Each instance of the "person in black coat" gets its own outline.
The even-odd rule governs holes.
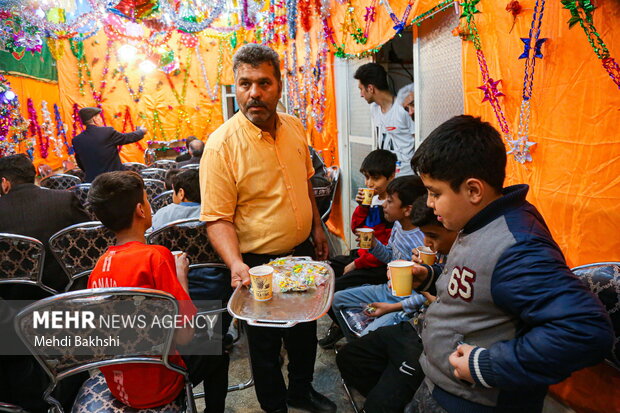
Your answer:
[[[48,241],[52,235],[65,227],[90,220],[78,199],[72,191],[54,190],[42,188],[35,185],[35,168],[27,155],[19,154],[0,158],[0,225],[0,232],[28,236],[38,239],[45,245],[46,253],[44,266],[43,283],[57,290],[63,289],[68,282],[68,277],[64,272],[49,250]],[[5,294],[7,289],[3,286],[0,290],[6,298]]]
[[[98,108],[87,107],[80,109],[79,115],[83,123],[87,129],[73,139],[73,145],[78,165],[85,173],[85,182],[91,182],[99,175],[106,172],[124,170],[118,152],[118,146],[136,142],[142,139],[146,133],[146,129],[140,126],[136,131],[129,133],[119,133],[111,127],[107,127],[103,126],[103,120],[100,115],[102,109]]]

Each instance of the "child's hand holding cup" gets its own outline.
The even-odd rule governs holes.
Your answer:
[[[425,246],[420,246],[413,250],[412,252],[415,257],[413,262],[423,263],[429,265],[433,265],[436,260],[436,253],[429,248]]]
[[[372,205],[372,201],[374,194],[374,189],[368,188],[362,188],[361,190],[363,195],[363,199],[362,200],[361,205],[368,206]]]
[[[359,248],[364,249],[368,249],[372,248],[373,240],[374,229],[370,228],[358,228],[356,231],[357,237],[358,235]]]

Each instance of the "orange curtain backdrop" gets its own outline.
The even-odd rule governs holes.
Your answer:
[[[45,82],[27,78],[7,75],[6,78],[10,83],[13,90],[19,98],[21,114],[25,119],[29,119],[27,104],[28,98],[32,98],[39,125],[41,125],[43,121],[41,113],[41,102],[46,101],[51,118],[55,126],[54,104],[58,104],[60,110],[60,101],[59,88],[57,83]],[[34,163],[36,167],[44,163],[49,165],[54,169],[61,168],[63,160],[67,158],[67,151],[62,143],[60,149],[63,155],[62,157],[58,157],[54,149],[55,147],[54,142],[50,141],[48,155],[45,159],[41,157],[40,148],[38,142],[34,145]],[[24,142],[15,150],[20,153],[25,153],[29,146]],[[56,137],[56,129],[54,125],[53,132]]]
[[[116,50],[127,42],[117,41],[111,46],[109,69],[102,105],[107,124],[122,132],[127,107],[134,126],[143,125],[148,129],[146,138],[138,143],[124,146],[121,153],[123,161],[144,162],[143,152],[149,140],[172,140],[185,138],[190,135],[194,135],[204,140],[222,123],[221,89],[216,90],[218,98],[215,102],[208,97],[199,61],[195,51],[179,44],[179,33],[174,33],[168,43],[183,69],[191,61],[183,105],[178,101],[165,74],[157,70],[145,76],[144,89],[139,102],[135,102],[130,95],[127,84],[119,74],[113,75],[119,65]],[[64,41],[64,56],[58,61],[59,83],[63,114],[63,119],[71,125],[74,102],[80,107],[96,105],[84,70],[85,84],[80,92],[77,60],[71,52],[68,41]],[[212,89],[218,78],[218,58],[221,63],[220,81],[224,84],[232,84],[232,75],[226,66],[231,52],[228,36],[220,36],[215,34],[203,33],[199,37],[201,41],[200,52],[205,65],[208,80]],[[84,49],[95,89],[99,92],[107,48],[107,37],[101,30],[96,36],[84,42]],[[141,74],[136,66],[145,58],[140,56],[136,62],[128,66],[127,73],[130,86],[136,93],[139,87]],[[184,71],[170,75],[170,80],[178,96],[183,100]],[[188,114],[189,122],[183,122],[181,108]],[[155,111],[157,111],[161,126],[156,122]],[[125,132],[129,132],[131,127],[127,123]]]
[[[549,38],[542,48],[543,58],[536,62],[531,106],[530,141],[538,143],[532,148],[533,162],[522,165],[509,155],[506,184],[526,183],[530,185],[529,199],[541,212],[571,266],[603,261],[620,261],[620,153],[620,92],[601,65],[580,26],[568,27],[569,12],[558,2],[546,2],[540,37]],[[500,99],[512,132],[516,134],[524,75],[524,60],[516,59],[523,51],[523,44],[519,38],[528,36],[534,5],[534,0],[523,0],[524,12],[517,17],[514,29],[509,33],[514,18],[505,10],[505,1],[483,1],[477,4],[481,13],[475,16],[491,78],[502,81],[500,89],[506,96]],[[567,381],[551,387],[551,391],[579,412],[599,412],[620,411],[620,373],[602,364],[574,373]],[[479,116],[499,127],[489,102],[481,103],[483,94],[479,87],[482,80],[473,43],[465,42],[462,58],[466,113]],[[598,2],[594,15],[594,24],[613,57],[620,60],[620,31],[613,29],[620,19],[620,3],[612,1]]]
[[[595,262],[620,260],[620,237],[614,236],[620,229],[620,136],[618,130],[620,118],[620,91],[602,67],[579,24],[569,30],[567,22],[571,14],[558,2],[546,2],[540,37],[549,38],[542,48],[544,59],[537,59],[535,68],[529,140],[538,143],[532,148],[533,162],[522,165],[509,156],[506,184],[523,183],[530,184],[529,200],[537,206],[547,222],[555,239],[563,250],[570,266]],[[486,56],[491,78],[502,80],[501,89],[506,96],[501,99],[512,133],[516,133],[524,76],[524,60],[516,59],[523,51],[523,44],[519,38],[528,36],[534,4],[533,0],[522,1],[525,11],[518,16],[514,29],[509,33],[513,20],[511,15],[504,10],[504,2],[481,2],[477,5],[481,13],[476,15],[483,50]],[[482,102],[483,94],[478,88],[482,83],[473,43],[465,42],[463,58],[463,74],[466,113],[478,115],[498,126],[490,105]],[[620,2],[607,1],[598,3],[599,8],[594,12],[594,23],[613,56],[620,60],[620,32],[612,29],[620,19]]]

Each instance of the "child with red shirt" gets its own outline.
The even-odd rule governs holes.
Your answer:
[[[116,234],[117,244],[109,248],[99,260],[89,278],[88,288],[131,287],[152,288],[170,293],[178,300],[181,315],[192,317],[197,312],[188,293],[188,261],[185,254],[174,257],[167,248],[155,245],[147,245],[144,234],[152,226],[151,212],[142,178],[135,172],[117,171],[103,174],[95,179],[87,196],[97,217],[104,225]],[[123,364],[101,368],[111,392],[118,400],[131,407],[141,409],[161,406],[171,402],[178,397],[184,386],[183,376],[160,365],[140,364]],[[175,344],[182,345],[191,342],[194,331],[190,326],[176,329],[174,338]],[[206,410],[223,412],[226,393],[221,397],[210,397],[212,408]],[[189,365],[190,378],[195,385],[204,378],[205,372],[194,369]],[[186,367],[184,360],[175,350],[169,359],[171,363]]]

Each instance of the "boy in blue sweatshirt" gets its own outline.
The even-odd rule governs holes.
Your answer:
[[[577,370],[600,362],[611,349],[613,338],[610,320],[602,304],[570,271],[561,252],[536,208],[526,201],[528,185],[503,187],[506,163],[506,149],[498,132],[489,124],[471,116],[453,117],[435,129],[420,146],[412,160],[412,167],[421,177],[428,191],[428,204],[446,228],[459,232],[442,273],[436,277],[416,273],[419,291],[423,291],[435,284],[438,299],[426,310],[422,333],[424,351],[419,361],[426,377],[416,392],[412,406],[414,412],[486,413],[541,412],[548,385],[561,381]]]

